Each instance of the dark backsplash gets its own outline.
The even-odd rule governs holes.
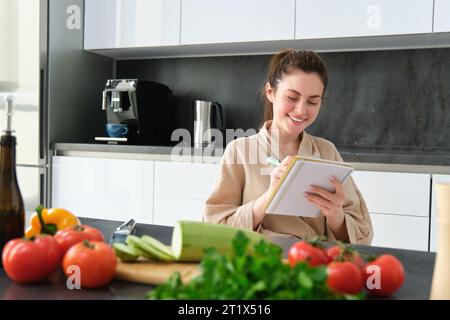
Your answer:
[[[329,72],[329,83],[319,116],[314,124],[306,130],[311,134],[327,138],[342,148],[402,148],[432,153],[450,148],[450,49],[426,49],[420,50],[377,51],[363,52],[327,53],[320,54],[327,64]],[[175,101],[173,120],[175,128],[182,127],[192,131],[193,121],[193,99],[217,101],[223,105],[227,128],[241,129],[258,128],[261,122],[262,111],[260,95],[264,82],[266,68],[271,55],[253,56],[207,57],[119,61],[117,65],[117,78],[135,78],[156,81],[168,85],[174,93]]]

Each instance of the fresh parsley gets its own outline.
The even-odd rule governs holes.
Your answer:
[[[175,299],[186,300],[193,299],[208,300],[222,300],[229,299],[238,300],[255,299],[259,300],[266,299],[279,299],[283,300],[300,299],[361,299],[362,295],[353,296],[347,295],[339,295],[330,291],[326,283],[327,275],[326,266],[311,267],[305,263],[299,263],[293,268],[282,262],[282,249],[274,244],[262,241],[255,246],[252,254],[248,254],[249,239],[240,231],[233,241],[233,255],[220,254],[215,249],[207,249],[201,264],[201,274],[193,279],[187,284],[183,284],[179,273],[175,273],[163,284],[146,294],[149,299]]]

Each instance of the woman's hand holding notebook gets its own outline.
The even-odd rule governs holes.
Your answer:
[[[265,213],[272,214],[287,215],[309,217],[316,217],[320,214],[320,210],[306,199],[305,194],[312,185],[323,188],[331,192],[335,192],[335,188],[329,180],[334,176],[343,184],[354,170],[351,166],[343,162],[295,156],[291,161],[275,189],[269,197],[265,207]],[[267,161],[275,166],[275,161]]]

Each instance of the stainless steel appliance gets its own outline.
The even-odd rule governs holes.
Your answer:
[[[106,111],[106,137],[96,137],[95,141],[105,141],[109,143],[125,143],[155,145],[168,145],[170,137],[170,115],[172,103],[172,92],[169,87],[160,83],[135,79],[108,79],[102,94],[102,110]]]
[[[213,129],[219,130],[222,137],[223,137],[225,126],[222,106],[219,103],[215,102],[197,100],[195,101],[194,130],[194,147],[206,147],[214,145],[218,147],[223,147],[223,141],[215,141]]]

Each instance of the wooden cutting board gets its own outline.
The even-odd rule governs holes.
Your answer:
[[[192,278],[200,273],[199,263],[187,263],[151,261],[145,261],[125,262],[117,261],[115,278],[121,280],[146,284],[156,285],[165,282],[175,272],[180,272],[181,278],[183,283],[189,282]]]

